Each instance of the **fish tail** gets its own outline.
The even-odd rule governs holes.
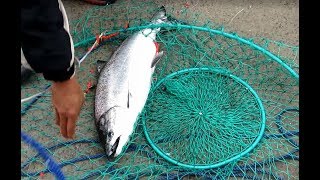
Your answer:
[[[157,12],[153,15],[151,23],[153,24],[168,23],[169,21],[167,19],[167,14],[166,10],[164,6],[161,6]]]

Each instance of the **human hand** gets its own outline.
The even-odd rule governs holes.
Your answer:
[[[74,76],[70,79],[62,82],[54,82],[51,88],[52,92],[52,102],[55,110],[56,116],[56,123],[60,128],[60,132],[64,138],[73,139],[75,132],[76,122],[80,113],[81,108],[84,102],[84,94],[78,82]]]

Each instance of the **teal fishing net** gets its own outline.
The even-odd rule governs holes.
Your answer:
[[[186,10],[177,12],[174,8],[166,7],[169,18],[175,23],[154,26],[163,28],[156,39],[164,55],[157,65],[148,99],[143,111],[138,118],[134,132],[123,153],[113,161],[108,161],[98,140],[98,136],[94,123],[94,90],[89,90],[86,95],[86,100],[77,123],[75,140],[66,140],[61,137],[59,129],[54,123],[54,113],[51,103],[51,91],[45,91],[40,97],[21,104],[21,130],[42,145],[43,151],[53,158],[67,179],[181,179],[298,179],[299,169],[299,85],[298,47],[262,38],[247,39],[226,30],[221,26],[213,23],[200,21],[199,16]],[[84,13],[82,17],[70,23],[77,56],[82,57],[96,40],[96,36],[103,32],[108,38],[89,54],[77,69],[77,76],[83,89],[87,89],[87,84],[96,84],[98,75],[96,68],[101,65],[97,61],[108,61],[113,51],[122,43],[125,38],[140,30],[150,26],[149,22],[152,15],[158,11],[160,5],[150,2],[133,1],[128,4],[118,4],[93,8]],[[54,177],[54,169],[48,167],[48,161],[41,158],[38,150],[31,147],[27,141],[21,141],[21,178],[32,179],[43,177],[50,179]],[[21,96],[26,97],[41,92],[50,85],[41,75],[33,74],[30,79],[21,85]]]

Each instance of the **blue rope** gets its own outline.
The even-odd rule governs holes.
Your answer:
[[[299,112],[299,109],[295,108],[289,108],[285,109],[281,112],[280,113],[275,119],[276,119],[276,124],[280,133],[282,133],[287,140],[293,145],[297,147],[299,147],[298,143],[290,138],[288,137],[290,136],[288,131],[286,132],[283,127],[281,123],[281,118],[284,113],[292,111],[295,112]]]
[[[65,166],[79,162],[87,160],[100,158],[106,156],[104,153],[100,153],[102,154],[98,154],[89,156],[85,156],[77,158],[76,158],[66,161],[63,162],[57,165],[61,168],[62,168]],[[45,149],[51,150],[51,151],[65,146],[66,145],[81,143],[96,143],[99,141],[95,140],[76,140],[67,142],[63,143],[60,143],[47,148]],[[25,168],[27,166],[33,162],[34,162],[36,158],[40,155],[39,153],[34,156],[30,157],[26,162],[22,164],[21,169]],[[137,150],[139,148],[137,145],[133,144],[131,144],[128,148],[126,152],[128,153],[129,152]],[[21,176],[25,176],[23,177],[30,176],[35,176],[39,174],[40,172],[36,172],[30,173],[21,172]],[[40,171],[43,173],[47,173],[50,171],[47,169],[43,171]]]
[[[271,175],[276,179],[282,180],[284,178],[279,177],[270,172],[258,168],[256,167],[262,164],[265,164],[271,160],[275,161],[279,161],[290,158],[298,161],[300,157],[293,155],[300,150],[297,149],[284,155],[273,158],[269,158],[263,161],[257,162],[243,166],[239,166],[233,169],[233,175],[236,177],[241,177],[249,179],[257,179],[257,177],[252,176],[248,176],[243,172],[252,171],[265,174]],[[284,138],[288,140],[293,146],[299,147],[298,143],[292,140],[291,137],[299,135],[299,131],[287,131],[283,129],[281,122],[281,116],[288,111],[292,111],[299,112],[299,110],[295,108],[287,108],[280,112],[276,117],[276,124],[280,133],[281,134],[265,134],[263,137],[267,139],[272,138]],[[160,179],[162,177],[166,179],[175,179],[178,177],[183,177],[189,175],[200,175],[206,179],[213,179],[203,172],[199,172],[195,173],[185,172],[182,171],[176,174],[165,173],[159,175]],[[96,154],[96,155],[80,157],[67,161],[55,166],[55,168],[61,168],[67,165],[87,160],[92,159],[100,158],[105,156],[105,154]],[[76,140],[58,144],[47,148],[50,150],[54,150],[67,145],[79,143],[98,143],[98,140]],[[40,95],[31,100],[31,101],[21,112],[22,115],[25,114],[32,104],[33,104],[42,96]],[[26,167],[29,164],[33,162],[32,159],[34,159],[40,155],[41,157],[41,150],[34,156],[27,161],[21,167],[21,169]],[[113,174],[112,172],[116,172],[118,174],[122,174],[125,172],[117,172],[113,165],[107,169],[103,172]],[[87,179],[101,174],[101,171],[97,171],[91,173],[83,178],[81,179]],[[138,149],[138,145],[132,144],[128,147],[126,152],[134,151]],[[34,176],[40,173],[40,172],[29,173],[21,172],[22,176]],[[144,151],[148,157],[152,158],[154,155],[148,151]],[[42,172],[43,173],[48,173],[49,171],[53,172],[50,167]],[[139,175],[147,175],[155,172],[143,172]],[[160,144],[163,140],[158,140]],[[47,155],[47,159],[49,158],[51,159],[49,155]],[[46,89],[50,87],[50,85],[46,87]],[[158,159],[155,161],[159,163]],[[48,163],[53,162],[52,160]],[[96,49],[102,45],[95,48]]]
[[[281,138],[285,137],[288,138],[292,136],[296,136],[299,135],[299,131],[287,131],[287,132],[280,134],[265,134],[264,137],[265,139],[274,138]]]
[[[85,156],[78,158],[73,159],[69,161],[68,161],[63,162],[57,165],[61,168],[62,168],[67,165],[87,160],[92,159],[100,158],[105,156],[105,154],[97,154],[95,155],[89,156]],[[99,141],[95,140],[73,140],[75,141],[71,141],[57,144],[47,148],[45,148],[51,151],[65,146],[66,145],[81,143],[96,143]],[[24,163],[21,165],[21,169],[25,168],[27,166],[36,160],[37,157],[41,155],[40,154],[39,151],[36,155],[30,158]],[[23,177],[30,176],[35,176],[39,174],[40,172],[29,173],[21,172],[21,176],[25,176]],[[40,171],[43,173],[47,173],[50,171],[47,169],[43,170],[45,171]]]
[[[252,171],[252,168],[257,172],[268,174],[270,174],[276,179],[282,179],[284,178],[276,176],[272,173],[260,169],[256,169],[257,165],[265,164],[271,160],[276,161],[280,161],[284,159],[288,159],[290,158],[294,160],[299,160],[299,157],[293,154],[299,151],[299,147],[298,143],[297,143],[290,138],[293,136],[297,136],[299,135],[299,131],[285,131],[282,127],[281,120],[281,116],[285,113],[289,111],[293,111],[298,112],[300,111],[296,108],[287,108],[283,110],[282,110],[275,118],[278,129],[278,131],[282,134],[273,134],[265,135],[263,136],[267,139],[272,138],[283,138],[283,137],[289,141],[293,146],[297,147],[298,148],[284,155],[276,157],[277,158],[269,158],[263,161],[253,163],[242,166],[239,166],[233,170],[235,174],[241,172],[242,170],[242,172],[250,170]],[[236,174],[239,175],[241,174]]]
[[[46,151],[45,148],[42,147],[40,143],[39,143],[29,136],[23,132],[21,132],[21,137],[24,142],[32,146],[34,149],[38,151],[40,156],[44,159],[47,165],[49,171],[53,173],[56,177],[56,178],[60,180],[64,180],[65,178],[60,168],[57,164]]]
[[[238,173],[242,171],[242,172],[250,170],[252,171],[251,167],[255,167],[260,164],[264,164],[271,160],[267,158],[267,160],[243,166],[239,166],[239,167],[234,169],[234,172],[235,176],[241,177],[246,176],[243,174]],[[68,161],[63,162],[58,166],[62,168],[67,165],[78,162],[87,160],[92,159],[100,158],[105,156],[105,154],[96,154],[98,155],[87,156],[73,159]],[[94,140],[79,140],[77,141],[72,141],[65,143],[61,143],[50,147],[47,149],[56,149],[65,146],[66,144],[85,143],[95,143],[98,141]],[[271,158],[272,160],[277,161],[284,160],[282,159],[293,158],[294,160],[298,160],[300,159],[296,156],[291,155],[299,150],[295,150],[295,151],[289,153],[275,158]],[[128,148],[126,152],[128,153],[129,152],[137,150],[139,148],[136,144],[131,144]],[[81,179],[85,179],[96,176],[101,174],[101,171],[91,173],[83,178]],[[36,173],[22,173],[22,176],[33,176],[39,174],[39,172],[34,172]],[[111,166],[104,172],[109,173],[115,171],[115,167]],[[180,174],[177,175],[179,176],[187,176],[184,174],[191,175],[201,175],[198,173],[194,174],[185,172],[182,175],[180,171]],[[257,172],[268,174],[273,174],[268,172],[254,168],[256,173]],[[28,164],[33,163],[29,160],[24,164],[22,168],[26,167]],[[146,152],[148,151],[144,151],[148,157],[153,157],[152,153]],[[170,180],[173,176],[177,176],[172,174],[168,174],[167,176]],[[45,173],[50,172],[47,170],[41,172]],[[34,159],[37,155],[33,157],[31,158]],[[121,174],[121,171],[116,173]],[[251,179],[249,176],[246,178]],[[281,179],[279,177],[275,179]],[[163,174],[159,176],[164,176]]]

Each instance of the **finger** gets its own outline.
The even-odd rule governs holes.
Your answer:
[[[60,132],[64,138],[68,138],[67,133],[67,116],[63,115],[65,114],[60,114]]]
[[[67,123],[67,132],[68,138],[70,138],[74,139],[74,138],[76,123],[77,116],[73,114],[69,116]]]
[[[55,114],[56,115],[55,120],[56,125],[60,126],[60,119],[59,114],[56,108],[54,108]]]
[[[82,101],[81,104],[80,108],[81,107],[84,105],[86,97],[86,93],[83,93],[83,97],[81,101]]]

